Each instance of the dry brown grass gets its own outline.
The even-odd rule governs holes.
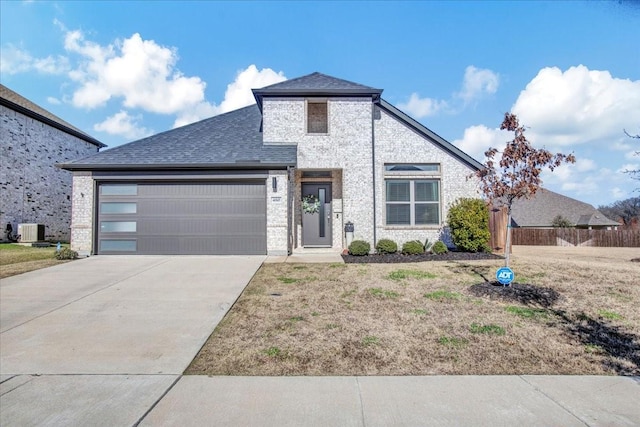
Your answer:
[[[621,251],[602,248],[596,253],[558,252],[554,250],[517,248],[512,263],[517,282],[553,289],[561,296],[550,306],[474,296],[470,286],[492,279],[501,261],[433,262],[413,264],[264,264],[232,309],[214,332],[186,372],[190,374],[230,375],[406,375],[463,374],[640,374],[640,263],[630,261],[639,251]]]

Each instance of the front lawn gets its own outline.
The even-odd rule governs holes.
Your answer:
[[[35,270],[55,265],[66,262],[54,258],[56,247],[39,248],[9,243],[0,243],[0,279]]]
[[[264,264],[189,367],[186,374],[227,375],[400,375],[483,374],[551,374],[640,375],[640,264],[624,257],[614,260],[604,257],[564,258],[555,254],[551,256],[514,256],[512,267],[516,274],[516,283],[510,291],[486,283],[494,279],[499,260],[427,262],[408,264]]]

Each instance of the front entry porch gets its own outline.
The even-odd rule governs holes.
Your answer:
[[[344,225],[342,207],[342,170],[336,169],[332,170],[295,170],[294,218],[293,239],[294,245],[293,249],[294,253],[302,249],[308,250],[312,248],[332,248],[340,252],[344,246],[343,241],[343,229]]]

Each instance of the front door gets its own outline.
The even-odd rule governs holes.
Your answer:
[[[306,247],[332,247],[331,208],[331,183],[302,183],[302,245]]]

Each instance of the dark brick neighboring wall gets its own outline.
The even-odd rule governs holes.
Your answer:
[[[70,241],[72,173],[55,167],[55,163],[63,163],[95,154],[98,150],[97,146],[31,118],[4,106],[0,106],[0,239],[5,239],[5,225],[10,222],[16,231],[18,223],[36,223],[45,225],[45,239],[55,241]]]

